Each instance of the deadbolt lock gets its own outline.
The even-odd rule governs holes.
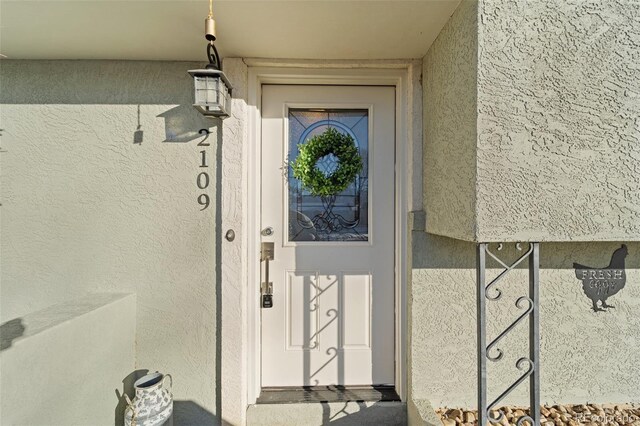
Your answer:
[[[261,302],[262,308],[273,308],[273,282],[263,282],[261,288],[262,295],[261,298]]]
[[[272,308],[273,306],[273,296],[270,294],[265,294],[263,295],[262,296],[262,308]]]

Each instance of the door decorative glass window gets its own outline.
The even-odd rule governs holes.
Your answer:
[[[331,128],[352,138],[362,161],[362,167],[347,188],[336,194],[324,196],[317,196],[310,193],[294,175],[291,167],[287,167],[288,197],[289,213],[288,218],[289,242],[314,241],[369,241],[368,161],[369,153],[368,141],[369,137],[369,111],[365,109],[290,109],[288,114],[289,134],[289,146],[288,161],[290,165],[299,155],[299,146],[307,142],[313,137],[324,133]],[[340,163],[339,158],[330,153],[318,159],[315,166],[328,177],[334,172]]]

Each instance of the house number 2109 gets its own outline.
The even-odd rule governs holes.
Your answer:
[[[200,190],[204,190],[209,187],[210,179],[210,175],[205,171],[201,171],[197,176],[196,181],[197,186]],[[202,206],[201,211],[202,211],[209,207],[210,203],[210,198],[208,194],[203,193],[198,196],[197,200],[199,205]],[[204,139],[198,143],[198,147],[206,147],[211,145],[207,140],[210,133],[208,129],[202,129],[198,132],[205,135]],[[206,153],[206,150],[200,151],[201,157],[200,168],[208,168]]]

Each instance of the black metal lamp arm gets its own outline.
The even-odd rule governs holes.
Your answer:
[[[209,64],[205,67],[210,68],[214,68],[221,71],[222,69],[221,63],[220,60],[219,55],[213,41],[211,41],[207,46],[207,55],[209,60]]]

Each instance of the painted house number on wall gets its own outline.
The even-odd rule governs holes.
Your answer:
[[[201,171],[197,176],[196,181],[197,186],[200,190],[204,190],[209,187],[210,179],[209,174],[205,171]],[[208,194],[203,193],[198,196],[197,200],[199,205],[202,206],[201,211],[202,211],[209,207],[210,203],[210,198]],[[210,133],[208,129],[202,129],[198,132],[205,135],[204,139],[198,143],[198,147],[207,147],[211,145],[207,140]],[[206,150],[200,150],[201,157],[200,168],[208,168],[207,160],[206,155]]]

